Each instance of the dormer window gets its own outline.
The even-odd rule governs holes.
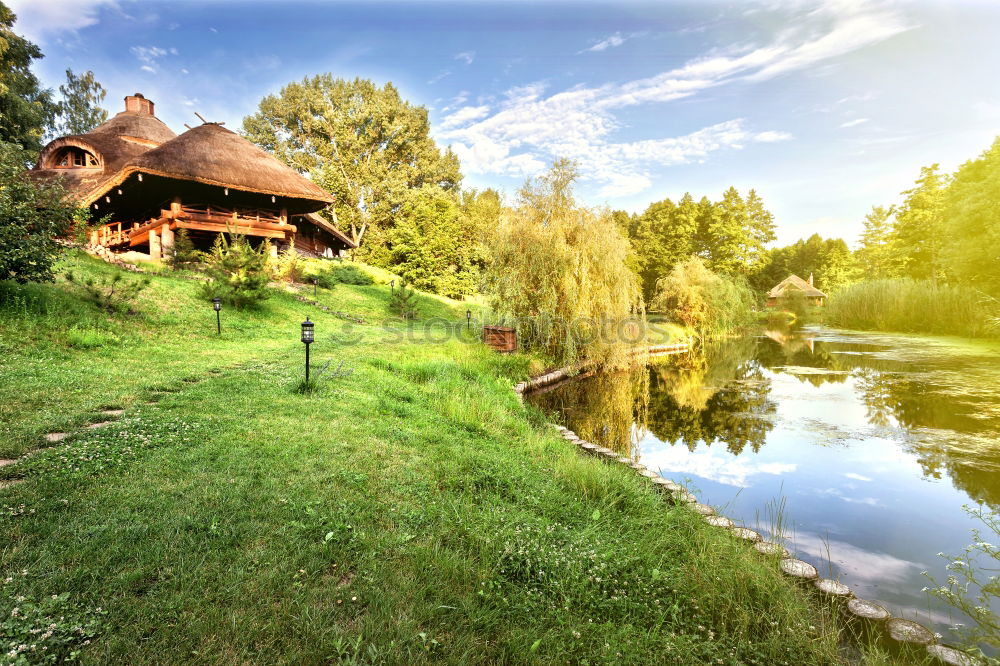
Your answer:
[[[56,168],[98,168],[100,165],[96,157],[91,153],[83,149],[76,147],[66,147],[59,151],[54,160]]]

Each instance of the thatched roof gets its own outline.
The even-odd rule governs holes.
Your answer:
[[[130,160],[176,137],[175,133],[154,115],[133,111],[123,111],[88,133],[57,138],[48,144],[40,154],[38,162],[32,172],[34,176],[44,178],[62,178],[70,194],[88,204],[110,186],[112,181],[122,167]],[[100,168],[72,169],[54,169],[54,161],[60,149],[68,146],[81,148],[95,155],[100,163]]]
[[[115,179],[120,183],[132,173],[139,172],[279,197],[299,199],[314,203],[317,210],[333,202],[333,197],[315,184],[242,137],[216,123],[206,123],[189,130],[169,141],[130,160]]]
[[[804,293],[807,297],[820,298],[826,298],[826,294],[816,288],[808,282],[793,274],[781,282],[769,291],[767,295],[770,298],[779,298],[788,294],[792,291],[799,291]]]

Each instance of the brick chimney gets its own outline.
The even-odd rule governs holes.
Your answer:
[[[125,111],[130,112],[134,112],[145,115],[154,115],[154,103],[150,100],[146,99],[142,94],[137,92],[134,95],[125,97]]]

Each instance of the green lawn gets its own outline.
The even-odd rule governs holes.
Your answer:
[[[106,318],[70,296],[66,285],[0,288],[0,457],[16,457],[41,446],[44,433],[67,428],[72,437],[0,469],[0,478],[25,480],[0,492],[2,652],[23,647],[32,664],[48,653],[92,663],[539,663],[839,664],[836,628],[824,623],[813,601],[782,579],[775,566],[685,509],[671,508],[632,472],[581,456],[518,403],[509,387],[540,367],[525,356],[499,357],[472,340],[449,339],[418,324],[406,333],[374,325],[354,326],[280,293],[255,314],[224,310],[223,336],[216,337],[211,307],[195,298],[195,282],[157,276],[133,317]],[[333,307],[381,323],[388,287],[339,287],[320,296]],[[314,394],[295,393],[304,362],[298,324],[307,314],[317,322],[314,367],[333,362]],[[425,315],[464,321],[465,304],[424,296]],[[100,418],[101,407],[124,407],[124,415],[102,428],[79,428]],[[108,267],[77,255],[74,270],[97,273]]]

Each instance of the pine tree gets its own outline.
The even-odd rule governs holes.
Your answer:
[[[187,229],[181,228],[176,232],[173,248],[166,259],[166,263],[176,270],[192,268],[202,261],[204,254],[196,249]]]
[[[417,313],[417,296],[416,291],[409,286],[405,281],[402,281],[399,287],[395,289],[390,296],[389,305],[390,312],[394,313],[404,319],[414,319]]]
[[[226,234],[219,234],[212,249],[206,256],[206,273],[210,280],[203,285],[202,296],[209,299],[217,297],[237,307],[248,307],[253,306],[267,299],[270,295],[268,284],[270,276],[270,244],[266,241],[257,248],[253,248],[245,236],[234,234],[227,241]]]

